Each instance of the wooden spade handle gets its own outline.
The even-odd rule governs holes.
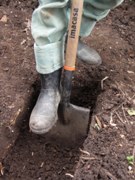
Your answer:
[[[72,0],[72,5],[70,17],[69,27],[68,36],[66,52],[66,60],[65,64],[64,69],[69,71],[73,71],[75,70],[76,56],[78,44],[79,35],[80,31],[81,20],[83,8],[83,0]]]

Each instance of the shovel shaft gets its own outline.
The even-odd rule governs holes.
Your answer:
[[[67,106],[70,101],[70,98],[72,86],[72,79],[74,71],[72,71],[64,70],[63,78],[62,87],[62,102],[64,107],[64,105]]]
[[[62,89],[61,96],[61,102],[59,108],[59,117],[61,117],[62,121],[64,124],[68,124],[69,123],[69,119],[67,117],[67,112],[70,106],[70,98],[72,86],[72,80],[73,74],[75,70],[76,56],[78,44],[79,35],[80,29],[81,21],[83,6],[83,0],[72,0],[72,6],[71,10],[68,34],[66,52],[66,58],[63,75]]]
[[[68,37],[66,51],[66,60],[65,64],[64,69],[69,71],[73,71],[75,70],[76,56],[78,44],[78,42],[80,30],[81,21],[83,8],[83,0],[72,0],[72,5],[71,9],[70,20],[68,30]]]
[[[70,99],[72,84],[72,77],[75,69],[76,57],[77,50],[78,44],[79,35],[81,22],[81,19],[83,7],[83,0],[72,0],[72,4],[70,17],[69,28],[67,41],[66,54],[66,59],[64,69],[63,81],[62,86],[63,86],[62,93],[62,103],[66,105],[65,106],[69,104]]]

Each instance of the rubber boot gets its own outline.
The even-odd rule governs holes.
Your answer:
[[[29,123],[30,129],[33,133],[39,134],[43,134],[49,131],[55,124],[58,118],[57,111],[58,106],[60,101],[60,83],[61,73],[61,69],[58,70],[52,73],[43,75],[44,74],[40,74],[41,80],[41,90],[38,99],[34,108],[31,114]]]
[[[78,44],[77,55],[78,59],[84,62],[85,63],[92,65],[100,65],[102,62],[102,60],[100,56],[97,51],[92,48],[89,47],[85,44],[79,40]]]
[[[97,65],[97,66],[101,64],[102,62],[101,56],[99,54],[95,49],[91,48],[82,42],[81,37],[79,37],[77,52],[77,58],[81,61],[82,61],[87,64],[92,65]],[[66,54],[66,50],[67,38],[68,38],[66,35],[65,44],[65,52]]]

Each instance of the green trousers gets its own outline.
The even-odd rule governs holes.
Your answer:
[[[32,18],[32,22],[31,27],[32,35],[35,41],[34,45],[34,49],[36,64],[36,68],[39,73],[43,74],[47,74],[52,72],[62,67],[64,63],[64,47],[65,33],[66,35],[69,20],[70,10],[70,6],[71,0],[39,0],[39,5],[37,9],[33,12]],[[80,36],[89,36],[97,21],[98,21],[105,17],[109,13],[110,9],[111,9],[117,6],[123,2],[123,0],[84,0],[84,6],[82,20],[81,28],[80,32]]]

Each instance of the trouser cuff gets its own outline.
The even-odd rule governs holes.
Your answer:
[[[34,44],[34,50],[36,62],[36,70],[41,74],[46,74],[51,73],[57,70],[62,67],[63,67],[64,61],[64,42],[63,40],[55,43],[51,43],[43,46],[36,46],[38,45]]]

